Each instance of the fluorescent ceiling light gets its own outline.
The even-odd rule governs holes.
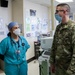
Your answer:
[[[55,0],[58,2],[62,3],[69,2],[73,2],[73,0]]]

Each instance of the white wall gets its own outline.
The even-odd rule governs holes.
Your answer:
[[[25,8],[24,6],[25,10],[30,10],[31,9],[36,10],[36,17],[42,17],[40,18],[47,17],[48,19],[48,7],[38,4],[31,2],[26,0],[25,3]]]
[[[28,14],[30,9],[36,10],[36,17],[43,18],[48,18],[48,8],[42,5],[33,3],[26,0],[25,1],[24,9],[25,11],[25,17],[29,16],[28,17],[30,16],[26,13],[28,12]],[[34,53],[35,55],[34,50],[34,41],[38,40],[37,39],[32,37],[33,38],[29,37],[31,38],[26,38],[28,41],[31,47],[30,48],[27,52],[27,59],[32,58],[30,57],[34,57]],[[26,35],[26,30],[25,33]],[[25,25],[26,25],[26,24],[25,23]]]
[[[0,29],[1,27],[0,32],[3,32],[5,34],[1,35],[0,36],[0,41],[7,36],[8,30],[6,27],[11,20],[12,22],[12,0],[8,0],[8,7],[1,7],[0,5]]]
[[[5,24],[8,24],[12,19],[12,5],[11,0],[8,0],[8,7],[4,8],[6,7],[0,7],[0,18],[2,18],[3,19]]]

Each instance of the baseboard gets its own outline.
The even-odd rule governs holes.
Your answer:
[[[36,59],[35,56],[27,60],[28,63]]]

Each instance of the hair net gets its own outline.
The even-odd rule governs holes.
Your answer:
[[[8,29],[10,29],[14,26],[19,24],[16,22],[10,22],[8,26]]]

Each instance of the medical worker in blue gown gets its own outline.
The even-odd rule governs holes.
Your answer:
[[[7,37],[1,41],[0,46],[0,54],[4,55],[4,61],[5,67],[4,65],[5,73],[7,75],[27,75],[27,69],[28,71],[26,57],[26,53],[30,46],[26,40],[23,36],[19,36],[20,34],[20,30],[19,26],[17,22],[11,22],[10,24],[9,22],[8,28],[10,32],[9,31],[8,37]]]

